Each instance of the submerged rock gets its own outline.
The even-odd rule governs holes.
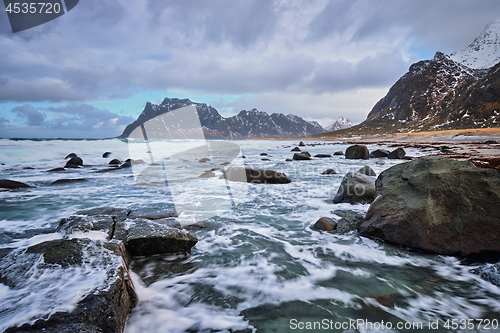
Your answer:
[[[375,177],[373,177],[358,173],[348,172],[344,177],[341,183],[337,193],[333,200],[333,203],[349,203],[353,204],[362,203],[371,203],[375,198]]]
[[[345,153],[341,151],[337,151],[332,155],[337,156],[343,156],[344,154]]]
[[[235,167],[231,167],[226,170],[220,178],[221,179],[226,179],[231,181],[244,182],[259,184],[284,184],[292,182],[285,174],[272,170],[262,169],[247,168]]]
[[[434,156],[432,157],[422,157],[416,160],[391,167],[380,174],[376,182],[377,198],[371,205],[359,230],[362,235],[381,239],[391,243],[440,254],[466,256],[483,252],[491,252],[500,253],[500,179],[499,170],[478,168],[471,163]]]
[[[59,168],[55,168],[48,170],[46,171],[48,172],[60,172],[65,171],[65,169],[61,167],[57,167]]]
[[[103,152],[102,158],[106,158],[110,156],[111,154],[111,152],[105,152],[104,154]]]
[[[11,189],[28,188],[32,187],[24,183],[7,179],[0,179],[0,188]]]
[[[478,275],[485,280],[497,286],[500,286],[500,263],[495,263],[497,264],[487,264],[486,266],[477,268],[472,270],[471,272],[477,275]]]
[[[328,158],[333,156],[329,154],[328,154],[317,154],[313,157],[322,158]]]
[[[337,172],[333,169],[328,169],[320,173],[323,174],[328,174],[326,175],[333,174],[337,174]]]
[[[346,159],[369,159],[369,153],[368,148],[364,145],[352,145],[346,149],[345,156]]]
[[[103,332],[118,333],[123,331],[127,316],[138,301],[128,270],[130,259],[121,243],[83,239],[61,239],[40,243],[24,249],[17,249],[8,254],[0,260],[1,281],[11,288],[11,292],[21,295],[25,294],[28,299],[22,298],[12,303],[0,326],[0,330],[10,333],[31,332],[56,332],[60,333],[87,332]]]

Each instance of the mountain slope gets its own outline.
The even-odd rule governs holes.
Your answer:
[[[492,67],[500,61],[500,22],[494,22],[494,23],[487,25],[480,35],[465,49],[461,51],[450,54],[451,59],[468,67],[474,69],[484,69]]]
[[[330,125],[325,128],[325,131],[329,132],[343,129],[348,128],[353,126],[352,122],[348,119],[341,116],[334,122]]]
[[[409,71],[400,78],[390,89],[386,96],[376,103],[364,122],[348,129],[334,132],[336,134],[369,134],[473,128],[499,127],[500,121],[500,49],[499,45],[500,31],[500,22],[487,26],[480,36],[465,50],[448,56],[440,52],[436,53],[433,59],[420,61],[410,66]]]
[[[132,131],[143,123],[160,115],[189,105],[195,105],[206,139],[242,139],[256,137],[292,137],[305,136],[322,133],[324,130],[318,123],[306,121],[299,117],[294,115],[284,115],[279,113],[275,113],[271,115],[254,109],[247,111],[243,110],[237,115],[227,118],[222,117],[215,108],[202,103],[194,103],[188,99],[165,98],[160,105],[155,105],[151,103],[147,103],[144,110],[135,122],[127,126],[119,138],[125,138],[129,136]]]

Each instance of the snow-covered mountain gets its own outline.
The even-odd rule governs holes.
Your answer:
[[[473,43],[463,51],[455,53],[449,56],[440,52],[436,53],[433,59],[420,61],[410,66],[409,71],[400,78],[390,89],[386,96],[381,99],[373,108],[365,121],[345,131],[354,134],[408,132],[417,131],[474,128],[500,127],[500,22],[489,25]]]
[[[126,127],[124,131],[118,138],[127,138],[132,132],[136,128],[147,121],[165,113],[191,105],[195,105],[205,137],[209,139],[242,139],[254,137],[292,137],[307,136],[315,134],[323,133],[324,129],[316,122],[309,122],[293,114],[286,115],[279,113],[268,114],[255,109],[249,111],[243,110],[237,115],[227,118],[222,117],[216,109],[203,103],[195,103],[187,99],[165,98],[159,106],[148,102],[136,121]]]
[[[451,59],[468,67],[474,69],[484,69],[489,68],[500,62],[500,21],[487,25],[480,35],[466,48],[461,51],[450,54]]]
[[[325,131],[328,132],[334,131],[342,129],[345,129],[353,126],[353,123],[347,118],[341,116],[330,125],[325,128]]]

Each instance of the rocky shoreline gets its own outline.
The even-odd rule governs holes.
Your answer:
[[[343,155],[345,159],[375,160],[398,159],[407,161],[391,167],[378,175],[367,165],[358,170],[345,174],[332,203],[371,204],[366,214],[346,209],[332,211],[333,215],[320,218],[311,228],[320,232],[344,234],[351,232],[413,250],[442,255],[452,255],[482,264],[471,272],[500,287],[500,263],[495,262],[500,256],[500,171],[491,158],[486,162],[480,163],[472,157],[456,159],[456,148],[444,144],[414,147],[433,151],[430,155],[418,158],[407,156],[403,145],[393,144],[393,150],[377,149],[370,152],[360,141],[345,150],[332,155]],[[0,254],[0,283],[14,289],[22,289],[30,283],[49,292],[61,304],[50,313],[36,313],[36,319],[22,318],[4,332],[122,332],[129,314],[139,301],[129,270],[134,258],[172,254],[188,255],[198,240],[186,230],[181,228],[176,212],[170,210],[101,207],[82,211],[61,220],[57,228],[47,240],[23,248],[1,249]],[[220,178],[232,181],[262,184],[286,184],[294,181],[278,171],[245,167],[239,170],[228,168]],[[69,299],[57,299],[57,285],[43,285],[43,274],[67,274],[67,272],[84,272],[80,287]],[[312,156],[303,148],[314,144],[302,142],[291,150],[293,157],[287,162],[302,163],[319,158],[331,158],[331,154],[319,154]],[[0,180],[0,187],[10,190],[23,189],[31,185],[9,180]],[[81,168],[84,162],[76,156],[70,156],[64,168]],[[96,172],[117,170],[131,166],[137,161],[127,161],[117,167],[102,169]],[[54,185],[85,181],[84,177],[51,182]],[[199,177],[216,177],[213,169]],[[325,176],[337,174],[335,170],[329,169],[323,172]],[[84,277],[100,272],[102,276],[91,279]],[[484,264],[486,256],[490,262]]]

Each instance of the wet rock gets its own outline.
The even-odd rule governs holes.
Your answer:
[[[24,183],[12,180],[6,179],[0,179],[0,188],[11,189],[28,188],[32,187]]]
[[[299,152],[302,150],[298,147],[295,147],[290,151],[295,152]]]
[[[210,158],[202,158],[198,161],[201,163],[203,163],[210,162]]]
[[[353,211],[349,210],[335,210],[333,213],[336,215],[341,217],[341,219],[337,221],[337,232],[340,234],[344,234],[353,231],[357,230],[359,226],[363,223],[364,215],[358,212]]]
[[[197,238],[184,231],[161,224],[151,220],[141,219],[136,219],[132,220],[128,219],[127,222],[131,221],[131,226],[127,226],[124,221],[117,223],[116,228],[122,230],[115,233],[116,237],[126,234],[126,238],[123,240],[127,249],[132,256],[147,256],[159,254],[178,253],[189,253],[191,249],[197,242]]]
[[[359,173],[364,174],[368,176],[376,176],[376,175],[375,171],[370,167],[371,166],[365,165],[357,171]]]
[[[346,149],[345,156],[346,159],[369,159],[369,152],[367,147],[363,145],[352,145]]]
[[[500,174],[498,170],[478,168],[471,163],[434,156],[432,157],[422,157],[416,160],[394,166],[380,174],[376,182],[377,198],[371,205],[359,230],[362,235],[377,238],[403,246],[440,254],[466,256],[483,252],[500,253]]]
[[[344,177],[341,183],[337,193],[333,200],[333,203],[349,203],[353,204],[362,203],[371,203],[375,198],[375,177],[373,177],[358,173],[348,172]]]
[[[328,169],[320,173],[323,174],[328,174],[326,175],[333,174],[337,174],[337,172],[333,169]]]
[[[114,171],[122,169],[122,168],[118,166],[116,167],[112,167],[99,170],[93,172],[98,173],[102,173]]]
[[[310,228],[313,230],[320,231],[324,231],[329,233],[333,233],[337,228],[337,222],[334,220],[328,217],[322,217]]]
[[[305,142],[300,141],[298,146],[300,147],[303,146],[301,147],[306,146],[304,143]]]
[[[266,153],[261,153],[260,156],[268,156],[268,154]]]
[[[247,168],[235,167],[231,167],[226,170],[220,179],[227,179],[231,181],[244,182],[260,184],[284,184],[292,182],[285,174],[272,170],[262,169]]]
[[[111,216],[115,218],[119,218],[122,219],[127,217],[131,214],[132,210],[123,208],[105,207],[96,207],[98,208],[94,208],[86,210],[80,211],[77,213],[78,215],[93,216]]]
[[[129,161],[127,161],[123,163],[120,165],[120,168],[127,168],[132,167],[132,163]]]
[[[65,169],[61,167],[57,167],[59,168],[55,168],[48,170],[46,171],[48,172],[60,172],[65,171]]]
[[[83,160],[79,157],[73,157],[66,163],[65,168],[77,168],[81,166],[83,166]]]
[[[403,158],[406,154],[405,150],[404,149],[400,147],[401,148],[398,148],[393,151],[388,155],[388,159],[403,159]]]
[[[87,179],[83,178],[76,178],[74,179],[60,179],[55,181],[50,184],[52,185],[56,185],[67,184],[81,182],[87,181]]]
[[[488,140],[483,143],[487,144],[497,144],[499,143],[495,140]]]
[[[57,228],[56,231],[62,233],[66,235],[74,234],[76,232],[87,233],[85,232],[96,231],[101,232],[106,235],[103,238],[110,240],[114,237],[113,236],[115,225],[115,221],[112,216],[108,215],[94,216],[73,215],[69,217],[61,219]]]
[[[388,157],[390,153],[391,152],[385,149],[378,149],[373,151],[372,151],[369,156],[371,158],[379,158]]]
[[[8,254],[0,260],[0,269],[3,281],[17,292],[26,292],[30,298],[29,302],[13,304],[9,310],[11,315],[4,317],[3,327],[9,327],[5,332],[11,333],[32,332],[56,332],[60,333],[79,332],[103,332],[118,333],[123,331],[127,317],[138,300],[128,269],[130,258],[122,243],[85,239],[66,239],[43,242],[23,249],[17,249]],[[30,324],[20,325],[30,320]]]
[[[121,161],[117,159],[113,159],[107,164],[112,165],[120,165],[121,163]]]
[[[67,159],[69,158],[69,159],[73,158],[78,157],[75,153],[71,153],[69,154],[64,158]]]
[[[313,157],[322,158],[328,158],[333,156],[329,154],[328,154],[317,154]]]
[[[216,176],[214,172],[212,170],[208,170],[202,173],[202,174],[197,177],[201,178],[211,178]]]
[[[306,154],[303,153],[305,152],[300,152],[302,153],[294,153],[293,158],[291,159],[296,160],[312,160],[312,158]]]
[[[284,160],[287,162],[292,162],[293,160],[294,159],[290,159],[288,158]]]
[[[337,156],[343,156],[344,154],[345,153],[341,151],[337,151],[332,155]]]
[[[260,159],[263,161],[271,161],[271,159],[265,158]]]
[[[477,275],[478,275],[485,280],[497,286],[500,286],[500,263],[495,263],[497,264],[488,264],[482,267],[477,268],[472,270],[471,272]]]
[[[111,154],[111,152],[105,152],[104,154],[103,152],[102,158],[106,158],[110,156]]]

